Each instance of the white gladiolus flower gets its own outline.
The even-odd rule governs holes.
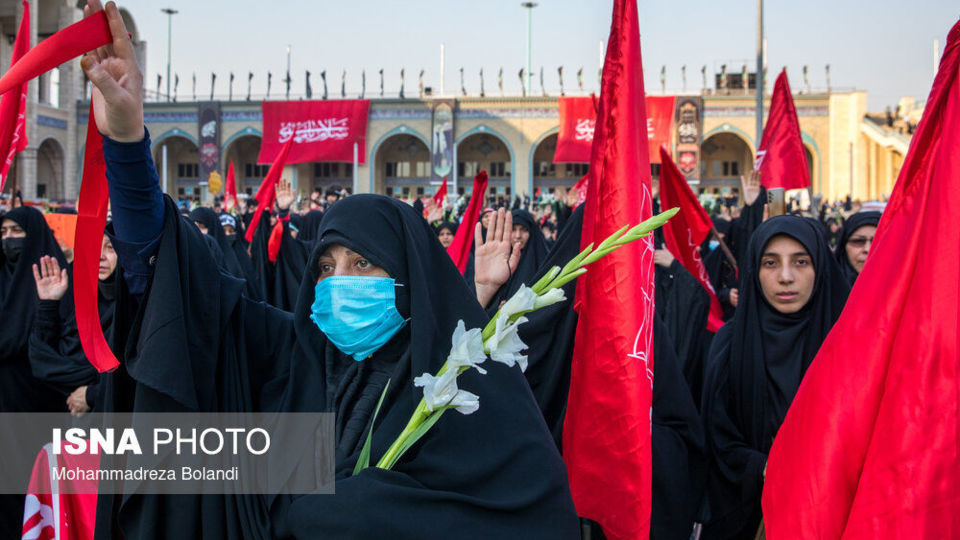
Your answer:
[[[449,370],[457,370],[462,367],[471,367],[476,368],[481,374],[486,374],[486,370],[478,366],[486,360],[486,354],[483,347],[482,330],[477,328],[466,331],[464,321],[460,320],[453,335],[452,344],[452,348],[447,360]]]
[[[527,366],[527,356],[519,353],[527,348],[517,334],[519,325],[527,321],[526,317],[521,317],[511,324],[505,324],[506,317],[502,317],[497,320],[495,333],[485,344],[492,360],[511,366],[518,364],[523,372]]]
[[[534,308],[535,310],[566,300],[565,294],[562,288],[554,288],[541,295],[535,299]]]
[[[474,394],[458,389],[456,383],[456,370],[450,369],[438,377],[426,373],[414,379],[415,386],[424,388],[424,398],[426,406],[429,412],[448,406],[454,407],[463,414],[470,414],[479,409],[479,398]]]
[[[497,324],[499,331],[500,320],[505,321],[516,314],[533,310],[537,297],[533,290],[525,285],[521,285],[519,289],[511,298],[506,301],[500,309],[500,313]]]

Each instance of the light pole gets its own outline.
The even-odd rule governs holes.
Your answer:
[[[764,86],[765,82],[763,79],[764,65],[763,44],[764,46],[763,27],[763,0],[757,0],[757,58],[756,85],[756,139],[758,147],[762,139],[763,129]]]
[[[527,47],[526,80],[524,81],[527,94],[530,96],[532,79],[532,9],[538,5],[536,2],[526,1],[521,3],[522,7],[527,8],[528,14]]]
[[[167,101],[171,100],[170,84],[171,78],[171,65],[172,37],[172,16],[178,13],[178,11],[171,8],[164,8],[160,11],[168,15],[168,54],[167,63],[166,86]]]

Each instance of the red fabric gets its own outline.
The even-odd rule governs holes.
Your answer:
[[[103,151],[103,140],[97,129],[91,101],[88,119],[83,169],[80,192],[78,199],[73,271],[74,299],[77,325],[83,350],[88,360],[100,372],[110,371],[116,368],[119,364],[104,338],[98,310],[98,270],[108,203],[108,189]]]
[[[448,192],[448,188],[447,177],[444,177],[443,182],[441,186],[436,193],[433,198],[434,205],[439,208],[443,207]]]
[[[701,284],[710,295],[710,311],[707,323],[707,329],[715,333],[723,324],[723,312],[700,255],[700,246],[710,233],[713,223],[665,148],[661,147],[659,151],[662,165],[660,179],[660,196],[663,211],[678,207],[682,210],[665,224],[663,228],[667,248]]]
[[[289,154],[288,163],[323,161],[353,162],[353,144],[358,142],[358,157],[360,165],[365,163],[365,140],[370,100],[326,100],[322,101],[266,101],[262,102],[263,136],[258,163],[269,163],[277,156],[286,141],[294,140],[297,147]]]
[[[857,280],[844,311],[807,372],[770,452],[763,503],[768,538],[827,538],[860,539],[960,537],[960,462],[957,455],[960,444],[960,313],[960,222],[956,218],[956,195],[960,190],[960,21],[952,28],[924,113],[879,226],[867,263]]]
[[[797,115],[786,73],[785,68],[777,78],[772,96],[769,115],[762,137],[754,167],[760,171],[762,185],[768,188],[805,189],[810,185],[810,178]]]
[[[25,500],[22,534],[22,540],[90,540],[94,537],[97,491],[97,482],[82,480],[71,481],[64,479],[52,481],[51,469],[53,465],[66,469],[97,470],[99,461],[98,456],[84,454],[75,456],[64,452],[57,456],[49,455],[52,447],[49,443],[38,453],[31,475]],[[59,515],[54,514],[55,509],[59,509]]]
[[[454,239],[447,251],[456,265],[461,274],[465,272],[473,244],[475,224],[478,222],[488,183],[488,176],[486,171],[481,171],[474,177],[473,189],[471,199]]]
[[[596,98],[591,97],[559,97],[560,125],[554,163],[581,162],[589,162],[596,121]],[[658,148],[664,144],[670,144],[676,96],[647,96],[645,102],[647,119],[648,151],[651,163],[659,163]]]
[[[246,232],[245,238],[248,242],[252,242],[263,211],[272,209],[276,196],[276,185],[280,179],[289,154],[294,143],[294,138],[290,138],[282,147],[255,195],[255,200],[258,202],[256,211]]]
[[[7,92],[0,97],[0,154],[3,158],[0,168],[0,191],[3,190],[10,167],[16,154],[26,148],[28,141],[25,131],[25,109],[27,98],[27,80],[20,85],[19,91]],[[29,2],[25,1],[22,3],[24,11],[13,48],[11,63],[12,67],[30,49],[30,23]]]
[[[654,271],[652,236],[625,246],[594,264],[578,282],[576,304],[579,316],[573,354],[569,395],[563,433],[563,456],[567,467],[571,492],[579,515],[599,522],[608,539],[640,539],[649,537],[651,502],[651,426],[653,371]],[[637,6],[635,0],[615,0],[607,54],[603,71],[596,135],[593,145],[581,244],[599,243],[625,225],[635,225],[652,215],[651,182],[647,138],[643,129],[646,124]]]
[[[289,221],[289,215],[277,220],[272,230],[268,240],[268,258],[271,263],[276,263],[281,246],[283,231],[283,223]]]
[[[577,182],[574,186],[578,193],[578,201],[574,208],[578,207],[585,202],[589,184],[590,175],[587,174]]]
[[[229,165],[226,179],[224,203],[227,213],[232,212],[237,203],[236,178],[235,180],[234,164],[232,160],[231,160]]]
[[[22,84],[64,63],[99,47],[110,44],[113,40],[106,17],[105,12],[101,10],[86,18],[57,32],[36,45],[7,71],[0,80],[0,95],[12,90],[21,88]]]

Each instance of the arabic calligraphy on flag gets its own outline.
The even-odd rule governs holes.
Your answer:
[[[283,144],[292,139],[294,143],[286,163],[298,163],[318,161],[353,162],[353,144],[357,142],[360,164],[365,163],[365,141],[369,109],[369,100],[329,100],[323,101],[262,102],[264,133],[258,163],[272,163]]]
[[[554,159],[554,163],[585,163],[590,161],[590,155],[596,123],[596,111],[593,97],[560,97],[559,102],[560,125],[556,150]],[[658,149],[663,144],[670,145],[676,96],[647,96],[646,101],[648,138],[649,142],[649,152],[651,163],[660,163]]]

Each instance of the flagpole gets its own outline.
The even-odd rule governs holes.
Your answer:
[[[356,195],[358,191],[359,178],[358,177],[358,155],[359,157],[358,143],[354,141],[353,150],[353,163],[352,194]]]
[[[763,97],[764,93],[763,70],[763,65],[764,61],[763,56],[763,0],[757,0],[757,51],[756,90],[756,144],[758,148],[763,134]]]

